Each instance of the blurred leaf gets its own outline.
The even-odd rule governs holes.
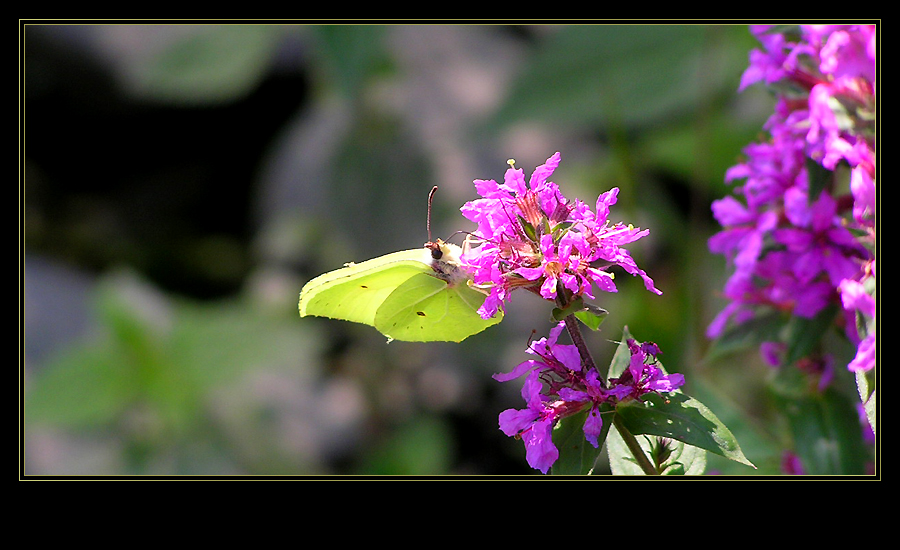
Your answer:
[[[149,56],[144,62],[133,66],[136,92],[150,99],[181,104],[203,104],[227,102],[239,98],[254,88],[263,78],[269,70],[275,50],[283,29],[276,25],[227,25],[201,25],[183,28],[186,32],[172,33],[170,42],[155,55]]]
[[[124,353],[114,347],[109,348],[92,345],[84,345],[72,349],[47,369],[38,374],[30,386],[24,402],[25,422],[50,424],[65,429],[81,429],[110,425],[123,414],[139,394],[139,385],[135,373],[126,366],[128,361]]]
[[[737,163],[743,148],[756,139],[765,120],[765,116],[745,120],[739,119],[735,113],[721,109],[713,109],[702,118],[695,118],[680,124],[668,124],[648,131],[641,135],[635,155],[641,159],[642,168],[675,176],[698,187],[706,189],[716,197],[728,191],[724,181],[724,175],[729,168]]]
[[[295,364],[300,371],[306,366],[316,337],[296,333],[291,316],[282,318],[258,312],[240,303],[204,304],[176,303],[131,274],[116,274],[101,281],[94,296],[102,331],[100,335],[73,347],[38,372],[26,396],[25,413],[28,421],[75,429],[134,429],[126,422],[134,411],[151,415],[167,435],[182,435],[208,422],[204,408],[211,391],[249,370],[267,365]]]
[[[796,454],[800,457],[805,473],[816,475],[859,475],[865,473],[865,458],[868,454],[864,442],[855,403],[833,388],[829,388],[822,392],[810,392],[804,397],[794,397],[780,396],[779,405],[786,417],[793,437]]]
[[[433,177],[421,145],[414,136],[404,131],[400,120],[368,110],[361,110],[353,120],[353,124],[330,163],[332,172],[327,183],[329,198],[325,216],[335,221],[341,232],[350,237],[360,257],[351,259],[359,261],[389,252],[420,247],[428,239],[426,223],[428,194],[431,188]],[[432,230],[437,232],[438,214],[432,211]]]
[[[700,376],[691,378],[691,394],[709,407],[729,429],[740,443],[742,450],[748,457],[752,456],[756,470],[751,472],[743,465],[714,454],[707,455],[707,472],[729,475],[748,475],[748,473],[759,475],[777,475],[783,473],[781,469],[781,460],[782,448],[773,435],[777,430],[774,422],[768,422],[755,416],[760,413],[746,404],[740,405],[732,400],[730,393],[717,386],[712,386]]]
[[[453,438],[446,424],[438,418],[422,417],[412,420],[401,426],[373,448],[360,470],[359,474],[390,475],[439,475],[448,473],[451,460]]]
[[[498,121],[516,121],[524,119],[551,121],[555,124],[597,124],[614,119],[626,125],[641,124],[666,114],[686,114],[699,106],[704,95],[724,87],[732,89],[735,84],[729,77],[711,69],[716,64],[707,56],[725,56],[732,60],[738,55],[745,61],[746,52],[717,43],[718,49],[703,51],[710,27],[694,25],[613,25],[574,25],[561,27],[540,42],[536,51],[515,83],[505,104],[496,117]],[[731,64],[738,75],[744,66]]]
[[[381,25],[314,25],[309,28],[317,38],[320,47],[319,52],[329,73],[328,77],[336,83],[338,89],[348,98],[355,98],[359,96],[365,82],[375,71],[388,65],[390,59],[384,45],[385,27]]]
[[[834,182],[834,172],[824,167],[817,161],[811,158],[807,157],[805,161],[805,169],[806,167],[809,188],[808,193],[808,200],[810,204],[814,203],[819,197],[822,191]]]
[[[45,422],[63,427],[80,429],[111,424],[139,399],[147,382],[147,367],[154,362],[165,334],[167,319],[165,309],[158,306],[163,298],[129,275],[116,275],[101,281],[96,288],[94,299],[95,308],[104,332],[96,339],[77,344],[57,361],[43,369],[36,378],[26,399],[26,414],[29,421]]]

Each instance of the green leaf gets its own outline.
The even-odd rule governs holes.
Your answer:
[[[131,406],[140,393],[140,381],[129,353],[117,346],[108,346],[107,342],[95,342],[72,349],[38,374],[30,384],[24,406],[26,421],[30,423],[46,424],[61,428],[82,430],[97,426],[112,425]]]
[[[692,446],[700,448],[756,468],[743,454],[735,438],[724,424],[702,403],[677,391],[665,397],[658,394],[646,394],[643,401],[633,401],[619,404],[616,410],[625,428],[635,436],[645,434],[671,438]],[[631,355],[626,340],[633,338],[627,326],[623,328],[623,336],[609,367],[607,379],[618,378],[629,365]],[[666,372],[662,364],[658,362],[658,367]],[[685,470],[691,472],[691,467],[686,465]],[[691,463],[699,459],[693,457]]]
[[[632,401],[619,404],[616,409],[627,429],[634,435],[647,434],[675,439],[682,442],[714,453],[755,468],[753,464],[744,456],[737,441],[725,425],[705,406],[697,400],[677,392],[664,396],[652,393],[644,395],[644,401]]]
[[[517,218],[521,227],[525,233],[528,238],[533,241],[538,241],[539,239],[537,232],[534,226],[520,215],[517,215]]]
[[[562,320],[578,311],[582,310],[585,306],[581,297],[577,297],[564,308],[553,308],[551,315],[552,319],[557,322]]]
[[[210,393],[252,369],[268,365],[298,364],[296,369],[305,369],[306,363],[295,358],[310,356],[317,345],[313,336],[298,335],[295,324],[250,308],[240,301],[198,304],[170,299],[131,272],[109,273],[99,283],[93,300],[99,323],[98,335],[72,346],[42,366],[30,381],[24,404],[26,421],[67,429],[141,431],[142,425],[127,420],[138,410],[159,422],[161,433],[171,434],[190,429],[204,429]]]
[[[550,470],[552,475],[591,475],[603,448],[603,444],[609,432],[609,422],[604,421],[602,431],[598,439],[598,447],[594,448],[585,438],[583,427],[588,411],[562,419],[555,428],[552,435],[555,444],[559,452],[559,457]]]
[[[876,429],[876,409],[875,375],[874,368],[871,372],[859,371],[856,374],[857,385],[860,397],[863,404],[870,426],[874,432]]]
[[[585,303],[579,296],[564,308],[554,308],[552,311],[552,319],[557,322],[562,320],[569,315],[573,315],[585,325],[592,330],[597,330],[608,314],[608,311],[595,305]]]
[[[629,366],[631,354],[626,341],[632,337],[627,326],[623,328],[623,334],[612,360],[609,366],[607,376],[607,380],[614,378],[618,378],[625,370]]]
[[[609,314],[609,311],[592,304],[584,304],[584,308],[581,310],[574,313],[575,317],[592,330],[596,331]]]

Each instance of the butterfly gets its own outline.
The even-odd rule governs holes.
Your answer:
[[[360,263],[350,263],[341,268],[316,277],[305,284],[300,293],[299,310],[301,317],[310,316],[326,317],[371,325],[391,340],[417,342],[444,341],[458,342],[502,321],[502,312],[484,320],[477,312],[487,295],[471,285],[469,276],[461,265],[460,256],[463,250],[458,246],[438,239],[425,244],[423,248],[395,252]]]

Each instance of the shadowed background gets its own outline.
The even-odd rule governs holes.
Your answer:
[[[769,424],[763,381],[768,374],[755,355],[704,363],[706,326],[724,302],[716,297],[725,277],[724,258],[708,254],[705,241],[719,228],[710,215],[710,202],[730,192],[722,178],[746,144],[756,139],[774,103],[761,89],[735,91],[754,41],[745,26],[235,25],[36,25],[22,25],[24,182],[19,225],[24,236],[22,301],[24,473],[38,474],[286,474],[530,474],[521,444],[498,431],[497,416],[504,408],[522,408],[518,382],[496,383],[490,375],[521,363],[532,329],[538,339],[550,329],[547,305],[528,294],[514,294],[504,322],[460,344],[386,343],[372,327],[297,316],[297,296],[304,281],[341,265],[424,244],[427,192],[436,184],[432,236],[462,242],[457,232],[475,228],[458,213],[462,203],[476,198],[472,179],[502,179],[509,157],[527,174],[558,150],[563,161],[552,177],[567,197],[593,202],[612,186],[621,188],[610,218],[651,230],[628,249],[664,295],[648,293],[641,280],[617,271],[618,294],[597,296],[611,316],[589,338],[598,364],[608,364],[625,324],[636,338],[659,343],[667,370],[686,374],[686,393],[700,397],[729,427],[758,471],[709,457],[709,470],[744,474],[778,472],[778,428]]]

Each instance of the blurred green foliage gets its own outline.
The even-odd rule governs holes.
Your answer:
[[[744,26],[610,24],[566,26],[306,25],[88,26],[81,33],[109,50],[91,58],[104,78],[81,84],[124,99],[120,109],[162,109],[177,120],[202,120],[196,125],[157,129],[150,139],[163,141],[210,125],[209,143],[216,176],[197,178],[197,170],[168,170],[144,189],[114,164],[89,174],[76,165],[52,166],[77,141],[26,143],[25,252],[59,258],[96,275],[94,330],[26,369],[24,415],[26,474],[529,474],[521,444],[498,432],[497,413],[519,405],[518,388],[500,386],[489,377],[520,362],[532,328],[540,338],[550,328],[549,313],[540,303],[512,304],[505,323],[458,346],[386,343],[370,328],[296,316],[296,298],[303,281],[346,263],[425,243],[425,198],[432,185],[440,184],[431,223],[438,236],[469,228],[456,209],[474,196],[472,179],[501,179],[509,156],[528,172],[559,149],[564,159],[554,178],[568,196],[590,201],[613,185],[622,188],[613,216],[652,231],[631,252],[665,294],[658,298],[621,272],[618,294],[602,297],[610,316],[590,343],[610,358],[624,325],[661,346],[668,370],[686,374],[686,392],[706,403],[731,430],[758,471],[709,457],[706,469],[743,475],[779,472],[780,427],[772,421],[767,371],[753,353],[704,363],[706,325],[723,303],[714,297],[724,278],[724,261],[707,253],[706,240],[716,229],[708,205],[728,192],[722,175],[759,131],[772,105],[762,92],[735,93],[753,41]],[[34,97],[46,97],[62,64],[40,55],[48,43],[65,41],[69,27],[25,26],[25,73]],[[43,456],[47,438],[69,441],[63,433],[109,450],[112,461],[78,464],[73,453]],[[303,82],[283,105],[260,96],[287,77]],[[158,168],[172,160],[167,153],[145,156],[137,145],[124,161]],[[148,127],[137,126],[108,137],[118,142],[145,135]],[[162,215],[137,221],[132,215],[147,208]],[[119,210],[138,190],[141,207]],[[98,107],[81,98],[85,122]],[[253,108],[230,123],[231,108]],[[103,182],[103,189],[81,190],[84,181]],[[174,207],[190,191],[192,209]],[[167,185],[181,190],[179,196],[157,191]],[[35,100],[30,115],[48,105]],[[235,172],[238,159],[252,168]],[[474,100],[492,89],[491,100]]]

